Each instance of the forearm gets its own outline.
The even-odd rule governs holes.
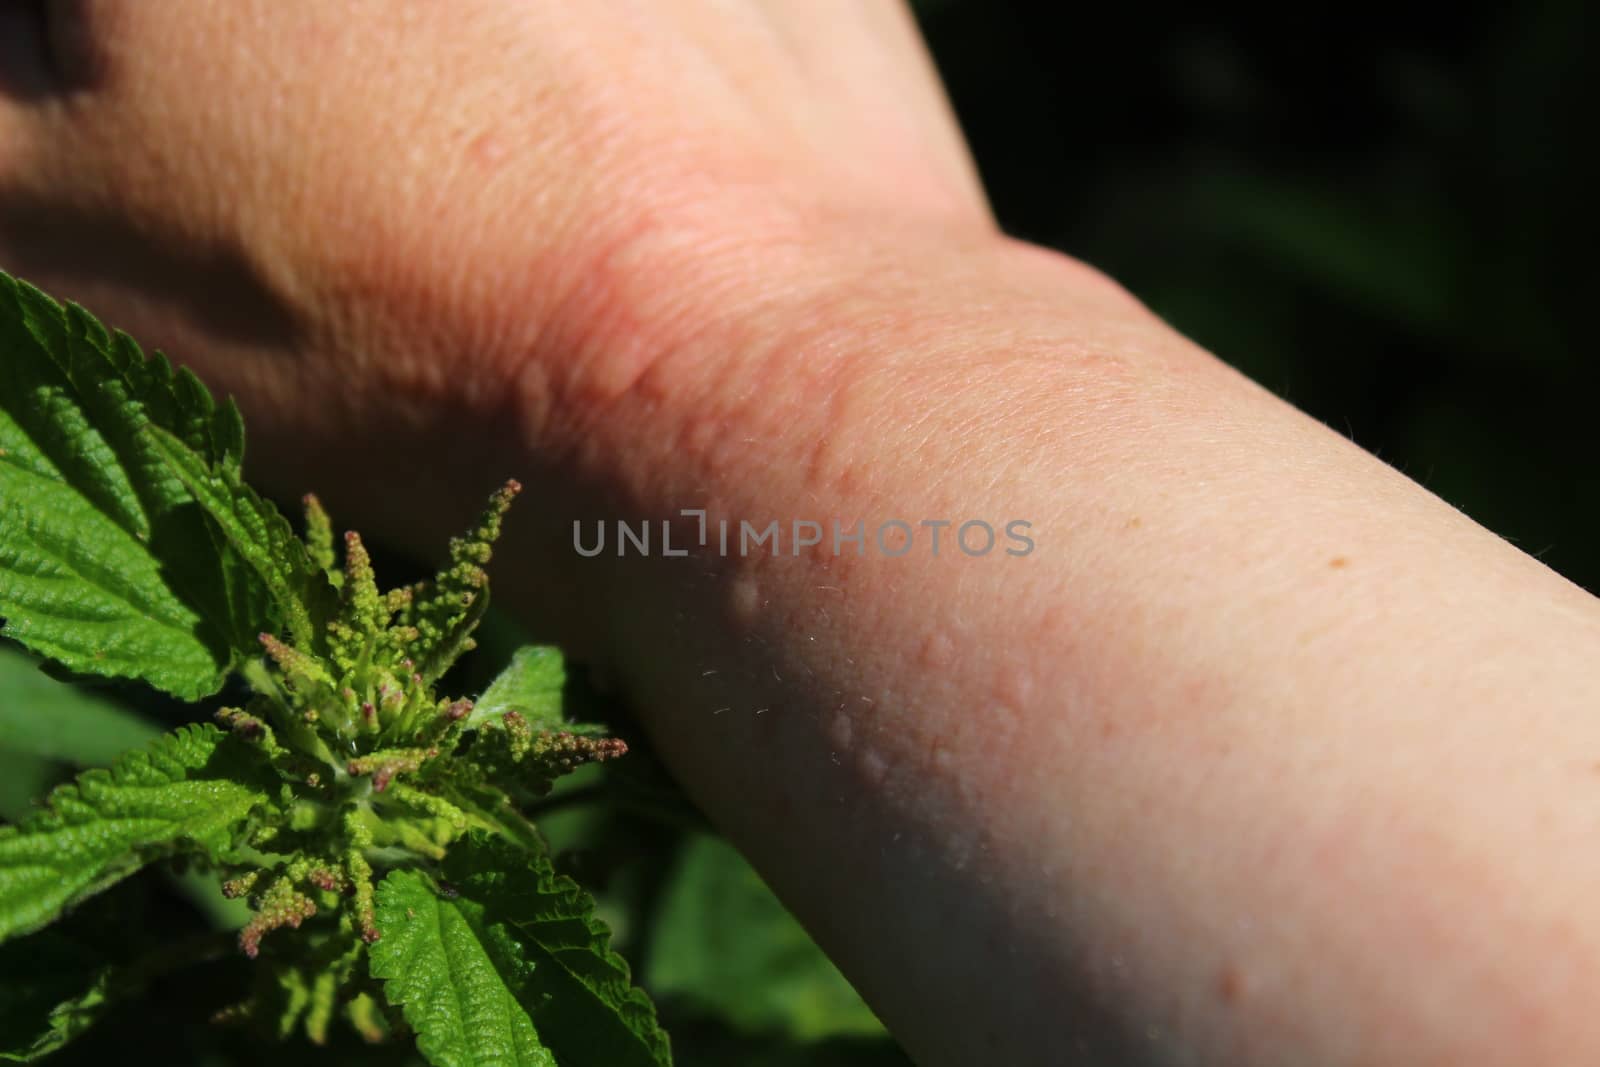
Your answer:
[[[1589,838],[1600,812],[1594,769],[1600,748],[1600,618],[1591,599],[1354,447],[1237,376],[1074,267],[1011,248],[872,274],[852,284],[803,283],[679,336],[671,397],[642,368],[583,428],[591,497],[551,512],[537,551],[562,551],[611,626],[590,635],[592,650],[632,695],[669,764],[839,961],[921,1063],[1062,1062],[1073,1050],[1148,1049],[1153,1059],[1227,1063],[1558,1063],[1600,1043],[1589,1001],[1600,989],[1600,853]],[[964,520],[1029,521],[1030,554],[967,556],[954,538]],[[581,559],[567,537],[576,516],[592,545],[596,520],[652,523],[652,554],[618,557],[614,525],[603,557]],[[674,549],[697,531],[681,509],[705,510],[710,542],[682,559],[661,554],[660,521],[674,518]],[[890,518],[914,528],[912,549],[889,559],[874,534]],[[741,519],[759,529],[777,519],[782,548],[741,551]],[[791,554],[795,519],[820,522],[824,543]],[[864,555],[832,541],[835,524],[865,527]],[[936,559],[924,520],[951,520]]]

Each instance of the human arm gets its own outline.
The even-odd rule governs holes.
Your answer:
[[[607,476],[606,504],[569,514],[655,520],[705,506],[714,518],[856,520],[1027,517],[1038,546],[1027,558],[930,556],[927,533],[899,560],[824,545],[795,557],[572,561],[602,575],[600,654],[645,713],[671,766],[803,918],[922,1063],[1063,1062],[1076,1047],[1164,1063],[1561,1063],[1600,1043],[1586,1006],[1600,960],[1590,897],[1600,866],[1585,839],[1594,824],[1600,619],[1592,599],[1371,457],[1195,349],[1104,282],[1067,261],[999,241],[954,251],[938,271],[932,252],[899,278],[888,265],[801,298],[789,328],[699,339],[667,357],[705,370],[705,381],[672,398],[647,379],[612,401],[592,428],[602,454],[636,457]],[[573,554],[563,511],[536,552]]]

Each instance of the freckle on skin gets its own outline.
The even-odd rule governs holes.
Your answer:
[[[1229,964],[1223,966],[1217,975],[1216,990],[1219,999],[1224,1003],[1230,1005],[1237,1004],[1246,993],[1246,984],[1244,976],[1236,966]]]
[[[1331,569],[1342,569],[1348,566],[1349,561],[1347,557],[1341,556],[1336,556],[1328,562]]]

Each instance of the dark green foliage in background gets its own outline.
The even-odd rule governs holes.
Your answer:
[[[1063,249],[1111,273],[1177,328],[1585,587],[1600,592],[1600,439],[1594,409],[1600,375],[1594,341],[1596,173],[1588,158],[1600,101],[1600,65],[1593,62],[1593,7],[1579,0],[1441,5],[1406,1],[1328,6],[1053,4],[1022,0],[923,0],[920,15],[1002,224],[1009,232]]]

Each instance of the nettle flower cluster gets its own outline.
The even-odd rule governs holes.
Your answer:
[[[625,750],[601,728],[569,724],[563,712],[563,660],[554,648],[524,647],[475,701],[439,693],[440,681],[472,642],[488,603],[486,564],[518,485],[503,486],[433,580],[382,591],[360,536],[348,533],[339,552],[327,514],[308,497],[304,538],[243,479],[244,423],[232,402],[216,402],[196,377],[0,271],[0,634],[70,675],[145,684],[189,704],[210,699],[237,677],[249,688],[244,704],[146,741],[149,723],[98,704],[95,722],[116,724],[131,745],[119,756],[64,752],[47,714],[10,717],[51,758],[77,758],[90,768],[55,788],[15,824],[0,824],[0,942],[11,960],[44,958],[111,887],[157,864],[217,873],[225,894],[250,905],[236,943],[254,962],[255,993],[223,1016],[250,1018],[281,1039],[299,1032],[320,1043],[339,1013],[370,1039],[409,1027],[421,1054],[435,1064],[670,1066],[670,1044],[584,889],[560,872],[530,817],[558,775]],[[63,993],[0,1010],[0,1059],[33,1059],[62,1047],[157,976],[212,958],[219,931],[203,930],[182,946],[122,946],[138,958],[56,981]]]
[[[338,606],[311,648],[262,633],[263,658],[244,671],[255,693],[245,707],[221,708],[216,721],[260,754],[283,780],[275,816],[262,819],[241,850],[259,861],[228,865],[223,894],[247,899],[255,914],[239,935],[241,950],[254,959],[268,934],[285,929],[303,932],[317,954],[350,957],[339,971],[353,975],[359,944],[380,940],[374,905],[375,868],[443,858],[450,844],[474,827],[515,838],[534,832],[520,814],[521,805],[547,791],[555,778],[587,762],[609,759],[627,751],[622,740],[539,728],[490,691],[484,704],[437,694],[436,683],[475,642],[471,636],[487,605],[487,565],[506,510],[520,488],[514,480],[495,493],[475,530],[451,541],[448,565],[432,580],[380,592],[367,550],[355,531],[344,534],[342,565],[336,556],[330,521],[314,496],[306,496],[307,549],[338,592]]]

